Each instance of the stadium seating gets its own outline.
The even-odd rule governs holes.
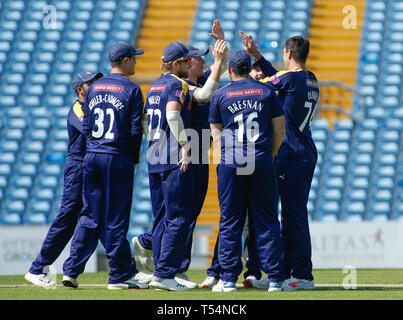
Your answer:
[[[63,181],[63,167],[66,159],[67,143],[66,119],[68,110],[77,97],[71,88],[71,81],[75,73],[83,70],[108,73],[110,69],[107,55],[110,48],[117,41],[135,42],[146,4],[145,0],[126,1],[122,0],[74,0],[70,1],[60,0],[2,0],[0,4],[0,92],[2,97],[0,104],[0,223],[8,224],[25,223],[29,224],[50,223],[58,213],[60,204]],[[148,226],[149,220],[140,215],[139,221],[143,221],[143,226]],[[52,12],[56,13],[50,21],[49,16]],[[56,22],[56,29],[51,23]]]
[[[359,102],[359,98],[356,97],[354,103],[354,113],[358,115],[363,115],[369,118],[374,118],[381,121],[386,118],[396,116],[401,119],[403,98],[401,94],[402,88],[401,82],[403,55],[403,38],[402,27],[403,9],[402,2],[398,0],[367,0],[364,26],[362,34],[362,42],[358,73],[357,74],[356,89],[365,96],[365,109]]]
[[[226,40],[228,41],[230,49],[238,49],[243,47],[241,41],[242,39],[239,34],[239,30],[252,35],[259,46],[262,53],[266,58],[275,63],[282,61],[282,48],[286,39],[293,35],[308,35],[309,22],[310,18],[310,10],[312,6],[312,0],[274,0],[270,1],[258,0],[220,0],[216,1],[208,0],[200,0],[193,27],[191,38],[191,43],[195,46],[201,48],[208,48],[214,41],[209,35],[213,21],[218,18],[225,32]],[[207,56],[207,62],[212,62],[212,58],[211,55]],[[292,20],[292,24],[287,22]]]
[[[134,42],[137,38],[147,0],[98,0],[46,1],[40,0],[3,0],[0,5],[0,139],[0,224],[31,224],[50,223],[58,213],[63,187],[63,168],[65,161],[67,143],[66,120],[67,111],[76,98],[70,87],[73,74],[81,70],[109,72],[107,53],[114,42],[121,40]],[[402,2],[395,0],[367,0],[356,86],[365,98],[365,110],[360,102],[359,96],[355,98],[353,113],[364,119],[356,123],[351,120],[337,121],[332,128],[327,119],[316,119],[312,125],[312,134],[319,153],[308,204],[310,221],[383,221],[403,218],[403,138],[401,132],[403,121],[402,67],[403,55]],[[287,38],[295,34],[309,35],[312,0],[199,0],[190,40],[195,47],[206,48],[213,42],[209,34],[213,20],[220,18],[231,48],[241,48],[240,30],[253,35],[265,57],[275,63],[281,63],[282,47]],[[146,159],[147,144],[144,140],[140,160],[135,175],[130,235],[141,233],[148,230],[152,219]],[[45,29],[43,25],[45,14],[42,9],[47,5],[53,5],[57,11],[57,29]],[[206,61],[211,63],[211,54]]]

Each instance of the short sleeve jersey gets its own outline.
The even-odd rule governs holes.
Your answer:
[[[86,149],[86,138],[84,133],[82,124],[84,115],[82,108],[82,103],[78,100],[77,100],[70,109],[68,113],[67,120],[68,142],[68,157],[74,160],[79,161],[83,161],[85,155]]]
[[[301,69],[281,71],[272,76],[261,80],[263,83],[267,83],[273,86],[278,91],[278,95],[283,105],[286,123],[286,135],[277,155],[278,158],[289,158],[307,162],[316,163],[317,159],[317,150],[312,137],[310,127],[317,114],[317,104],[319,97],[319,89],[318,82],[315,76],[312,72]]]
[[[170,130],[166,117],[166,107],[169,102],[178,102],[181,106],[181,110],[180,114],[183,121],[185,130],[191,128],[191,97],[189,91],[189,84],[172,73],[168,73],[163,75],[155,81],[148,91],[146,99],[145,112],[146,113],[149,132],[148,165],[148,169],[150,173],[161,172],[170,170],[177,166],[180,159],[180,144]]]
[[[94,82],[88,90],[86,94],[86,102],[84,105],[84,117],[83,126],[87,136],[87,152],[114,154],[133,154],[134,162],[138,163],[139,151],[141,146],[142,132],[141,121],[144,102],[140,88],[123,74],[117,73],[111,73]]]
[[[216,91],[213,95],[210,105],[209,123],[223,123],[223,128],[221,146],[221,163],[233,167],[240,167],[245,166],[245,161],[254,161],[256,167],[268,165],[272,162],[271,154],[273,130],[270,119],[281,116],[284,114],[281,104],[274,90],[264,84],[249,78],[232,82],[228,85]]]

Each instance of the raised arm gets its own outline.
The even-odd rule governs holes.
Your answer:
[[[255,43],[252,36],[251,35],[247,35],[242,31],[240,31],[240,34],[243,39],[242,43],[244,46],[246,52],[251,56],[255,58],[256,62],[262,70],[265,76],[271,76],[277,73],[278,71],[273,67],[271,63],[264,58],[261,54],[258,49],[258,47]]]
[[[212,52],[215,59],[214,63],[211,68],[211,72],[206,82],[202,88],[197,88],[194,93],[194,97],[197,101],[202,102],[207,102],[211,100],[211,97],[214,92],[218,88],[220,79],[222,66],[225,65],[228,59],[228,48],[225,40],[218,40],[215,45],[213,49],[212,45],[211,48]]]

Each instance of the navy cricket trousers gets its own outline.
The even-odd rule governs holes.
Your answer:
[[[251,223],[255,232],[255,240],[259,261],[261,268],[272,282],[276,282],[284,280],[282,257],[282,246],[277,208],[278,196],[277,184],[274,166],[270,164],[266,167],[256,168],[251,175],[237,175],[237,168],[235,168],[220,164],[217,168],[218,188],[218,195],[220,207],[220,218],[218,248],[218,256],[220,267],[220,273],[219,278],[225,281],[236,282],[243,268],[241,259],[242,251],[242,236],[246,215],[247,208],[248,210],[249,223]]]
[[[131,251],[130,245],[126,237],[129,226],[133,189],[134,166],[132,155],[122,155],[95,153],[87,153],[84,160],[83,177],[83,201],[84,205],[74,235],[70,256],[64,263],[63,270],[65,275],[75,278],[84,271],[85,265],[95,250],[99,240],[105,249],[110,270],[109,279],[110,284],[123,282],[129,279],[138,272]]]
[[[186,242],[185,256],[181,264],[179,272],[182,273],[186,272],[189,268],[191,261],[191,254],[193,239],[193,234],[196,224],[197,219],[201,212],[202,207],[206,196],[208,187],[209,171],[209,165],[201,164],[192,164],[193,182],[193,213],[192,215]],[[139,241],[143,247],[149,250],[152,250],[152,232],[147,232],[139,236]]]
[[[179,166],[167,171],[156,173],[149,173],[149,180],[151,200],[154,219],[153,218],[152,237],[152,245],[155,268],[154,276],[169,279],[173,279],[178,272],[185,255],[187,237],[192,216],[193,194],[192,165],[189,165],[187,172],[180,171]]]
[[[68,158],[64,168],[64,180],[63,193],[59,212],[50,227],[43,243],[39,254],[31,266],[29,272],[33,274],[39,274],[43,273],[43,268],[54,263],[68,243],[73,235],[78,220],[79,214],[83,206],[82,195],[82,161],[79,161]]]
[[[191,253],[193,241],[193,236],[194,230],[196,226],[197,219],[201,212],[207,192],[208,187],[209,173],[209,164],[192,164],[193,182],[193,204],[192,215],[190,223],[189,230],[187,237],[186,244],[185,255],[180,268],[179,272],[183,273],[188,270],[191,262]]]
[[[255,232],[253,228],[253,224],[248,223],[248,231],[247,236],[245,240],[245,244],[244,244],[248,251],[248,260],[246,263],[246,271],[244,274],[244,280],[249,276],[254,276],[258,279],[261,279],[260,263],[258,258],[255,237]],[[219,278],[220,271],[220,267],[218,257],[218,236],[215,244],[213,256],[211,266],[207,270],[207,275],[215,278]]]
[[[316,164],[312,163],[289,159],[278,159],[276,163],[280,199],[282,208],[282,235],[284,250],[284,261],[285,273],[288,278],[292,276],[302,279],[313,280],[312,270],[311,251],[312,253],[309,227],[307,206],[310,189]]]

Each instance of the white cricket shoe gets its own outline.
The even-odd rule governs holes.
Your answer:
[[[212,287],[212,291],[215,292],[233,292],[237,291],[236,284],[235,282],[224,281],[220,279],[217,284]]]
[[[252,282],[252,281],[256,281],[258,279],[255,276],[251,275],[247,277],[243,282],[244,287],[247,288],[251,288],[253,287]]]
[[[161,289],[171,291],[184,291],[188,290],[188,287],[182,284],[181,284],[174,279],[167,279],[156,277],[154,276],[152,280],[149,285],[154,288],[159,289]]]
[[[131,240],[135,251],[134,255],[145,270],[149,271],[153,273],[155,269],[155,266],[153,260],[153,254],[152,250],[145,249],[141,244],[138,238],[139,237],[133,237],[132,240]]]
[[[107,289],[114,290],[137,289],[148,289],[149,287],[149,285],[145,283],[140,283],[142,282],[137,281],[133,278],[131,278],[121,283],[112,284],[108,284]]]
[[[79,284],[77,280],[77,279],[64,275],[63,276],[62,283],[64,287],[78,288]]]
[[[148,283],[152,280],[153,276],[153,274],[149,274],[139,271],[133,278],[133,279],[141,283]]]
[[[283,284],[283,289],[284,291],[303,290],[311,290],[315,289],[314,280],[301,279],[292,277],[292,278],[285,280]]]
[[[179,283],[186,286],[187,288],[192,289],[199,287],[197,286],[199,285],[195,282],[190,281],[188,277],[185,273],[180,273],[175,276],[175,280]]]
[[[29,272],[25,274],[24,278],[28,281],[35,285],[40,286],[44,288],[50,288],[55,286],[57,284],[56,283],[51,281],[47,276],[46,274],[39,274],[37,275]]]
[[[219,279],[211,276],[207,276],[205,280],[203,282],[201,286],[203,288],[211,288],[218,283]]]

